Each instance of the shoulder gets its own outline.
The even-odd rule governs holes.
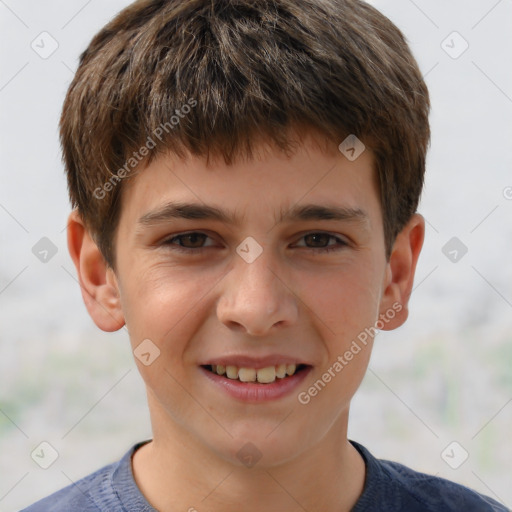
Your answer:
[[[68,512],[73,510],[85,512],[97,512],[101,511],[101,504],[105,497],[110,491],[109,478],[115,469],[117,462],[106,466],[70,485],[52,494],[22,510],[21,512]]]
[[[425,510],[453,512],[462,510],[484,512],[507,512],[508,509],[494,500],[475,491],[465,486],[446,479],[415,471],[398,463],[390,461],[381,461],[382,466],[390,481],[393,481],[397,490],[406,500],[409,496],[415,502],[424,506]]]
[[[135,484],[131,467],[131,457],[136,450],[148,441],[143,441],[132,446],[119,461],[105,466],[91,474],[77,481],[22,510],[21,512],[68,512],[72,511],[89,512],[99,512],[107,510],[111,512],[124,512],[128,510],[138,510],[142,512],[154,512],[151,507],[144,498]]]
[[[388,510],[414,512],[455,512],[463,510],[469,512],[510,512],[505,506],[490,498],[460,484],[438,477],[419,472],[393,461],[375,459],[363,446],[353,442],[353,444],[365,460],[367,468],[367,479],[363,493],[353,512],[365,510],[380,511]]]

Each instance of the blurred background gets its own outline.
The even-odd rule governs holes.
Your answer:
[[[395,460],[413,468],[460,482],[512,507],[512,277],[512,30],[512,2],[508,0],[373,0],[374,4],[404,32],[425,76],[432,98],[432,141],[428,159],[426,184],[419,210],[427,220],[427,231],[410,305],[410,318],[402,328],[378,334],[369,370],[352,406],[349,437],[364,444],[377,457]],[[0,512],[14,512],[111,462],[118,460],[134,442],[152,438],[143,382],[136,369],[125,328],[114,334],[99,331],[87,314],[66,245],[66,220],[70,209],[60,154],[57,125],[64,96],[76,68],[78,57],[95,33],[129,2],[122,0],[45,0],[0,0],[0,507]],[[37,458],[45,450],[45,462]]]

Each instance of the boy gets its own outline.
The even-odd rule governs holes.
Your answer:
[[[135,360],[146,385],[154,439],[134,445],[123,458],[26,509],[30,511],[287,511],[504,511],[504,506],[463,486],[414,471],[394,462],[376,460],[362,445],[347,439],[348,408],[368,365],[376,330],[391,330],[405,323],[416,265],[424,240],[424,220],[416,211],[421,192],[429,137],[427,88],[399,29],[377,11],[359,0],[141,0],[127,7],[91,41],[68,92],[61,119],[61,137],[73,211],[68,223],[68,247],[78,273],[84,301],[93,320],[105,332],[127,326]]]

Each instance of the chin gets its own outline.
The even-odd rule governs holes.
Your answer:
[[[213,450],[228,463],[236,466],[262,469],[276,467],[286,463],[297,457],[305,449],[303,436],[301,437],[297,428],[292,429],[281,426],[276,426],[275,421],[270,428],[268,422],[258,422],[249,424],[244,421],[244,425],[240,425],[235,429],[229,430],[233,438],[224,436],[221,443],[212,446]]]

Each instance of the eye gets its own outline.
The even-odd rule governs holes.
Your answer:
[[[200,252],[201,250],[207,248],[202,246],[206,238],[211,238],[204,233],[198,232],[190,232],[183,234],[177,235],[163,241],[162,244],[168,246],[173,246],[172,249],[182,252]],[[174,244],[177,239],[180,242],[179,245]]]
[[[348,245],[345,241],[340,238],[325,232],[314,232],[306,234],[302,237],[306,242],[313,243],[314,247],[309,247],[317,252],[323,253],[340,250]],[[329,242],[329,240],[334,240],[338,242],[337,244],[324,246],[326,245],[324,244]]]
[[[205,249],[212,246],[212,243],[208,246],[203,245],[206,239],[213,240],[207,234],[200,232],[191,232],[173,236],[163,241],[162,245],[168,246],[177,251],[188,253],[198,253]],[[296,245],[299,247],[305,247],[311,249],[316,252],[323,253],[340,250],[348,245],[345,241],[340,238],[325,232],[313,232],[302,236],[300,240],[304,239],[307,244],[313,244],[313,247]],[[336,241],[335,245],[324,245],[332,240]]]

